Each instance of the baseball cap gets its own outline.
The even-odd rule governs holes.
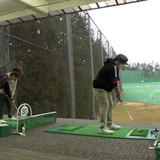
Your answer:
[[[128,62],[128,58],[124,55],[122,54],[118,54],[115,59],[119,59],[122,64],[124,64],[128,65],[127,60]]]

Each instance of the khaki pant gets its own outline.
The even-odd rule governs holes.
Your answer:
[[[99,109],[99,115],[101,127],[110,126],[112,123],[112,114],[113,106],[113,102],[111,94],[111,92],[108,92],[102,89],[100,89],[94,88],[94,94],[95,94]]]

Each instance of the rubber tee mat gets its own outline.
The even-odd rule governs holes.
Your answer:
[[[118,130],[114,130],[114,133],[110,135],[105,134],[101,133],[99,133],[99,125],[89,125],[71,124],[66,124],[46,130],[45,132],[52,133],[70,134],[75,135],[89,136],[96,137],[110,138],[125,139],[138,139],[149,140],[153,140],[157,139],[157,135],[153,134],[150,133],[151,129],[143,129],[140,133],[138,129],[134,129],[131,127],[123,126]]]

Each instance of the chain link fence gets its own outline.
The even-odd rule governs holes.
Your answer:
[[[31,105],[34,114],[44,113],[46,112],[57,111],[58,117],[92,119],[96,118],[97,109],[94,94],[93,96],[92,82],[106,58],[115,57],[116,54],[113,48],[109,42],[101,32],[94,22],[86,12],[79,12],[81,13],[70,14],[63,16],[54,17],[3,27],[0,28],[0,61],[1,73],[9,72],[15,67],[20,69],[23,73],[22,77],[19,80],[17,88],[16,100],[17,106],[25,102]]]

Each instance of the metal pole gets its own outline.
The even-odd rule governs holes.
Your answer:
[[[5,32],[10,32],[10,26],[6,27],[0,27],[0,61],[1,73],[5,73],[7,68],[6,64],[9,62],[9,37],[7,37],[5,36]]]
[[[110,53],[110,45],[108,41],[108,58],[111,58]]]
[[[71,19],[70,14],[67,14],[66,17],[67,33],[68,50],[69,60],[69,64],[70,78],[71,94],[71,118],[76,118],[76,110],[75,95],[75,83],[74,68],[73,52],[73,47],[72,34]]]
[[[4,67],[3,69],[5,62],[5,58],[4,45],[4,27],[1,27],[0,40],[0,55],[1,63],[0,61],[1,69],[1,73],[4,73]]]
[[[101,44],[100,42],[101,48],[101,53],[102,65],[102,67],[104,62],[103,49],[102,36],[101,31],[100,33],[100,40]]]
[[[88,20],[89,34],[89,45],[90,49],[91,63],[91,68],[92,82],[94,79],[94,71],[93,56],[92,42],[91,35],[91,29],[90,18],[88,14]],[[93,116],[95,120],[96,118],[95,103],[95,97],[93,92],[92,90],[92,95],[93,109]]]
[[[1,69],[2,65],[2,27],[0,27],[0,73],[1,71],[2,67]]]

